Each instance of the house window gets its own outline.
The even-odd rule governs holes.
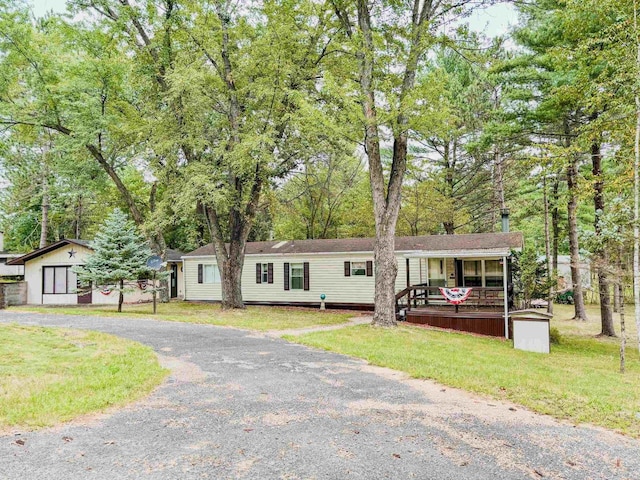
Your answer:
[[[302,290],[304,286],[304,265],[301,263],[292,263],[290,267],[291,271],[290,275],[291,289],[298,289]]]
[[[58,266],[54,267],[43,267],[43,294],[63,294],[74,293],[76,289],[77,278],[75,273],[71,271],[71,267],[65,266]]]
[[[355,276],[373,276],[373,261],[358,261],[354,262],[346,261],[344,263],[344,277]]]
[[[482,287],[482,260],[464,260],[463,265],[463,269],[464,285],[462,286],[469,287]]]
[[[356,276],[365,276],[366,274],[366,262],[351,262],[351,275]]]
[[[268,273],[268,265],[267,263],[263,263],[262,265],[261,263],[261,279],[262,283],[268,283],[269,278]]]
[[[202,283],[209,284],[220,283],[220,275],[218,270],[217,265],[209,264],[203,264],[203,279]]]
[[[486,287],[503,287],[503,268],[502,261],[498,260],[485,260],[485,283]]]

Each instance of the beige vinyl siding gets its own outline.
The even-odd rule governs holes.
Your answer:
[[[75,244],[73,245],[65,245],[53,251],[25,262],[25,280],[27,283],[27,303],[32,304],[73,304],[77,303],[77,295],[73,293],[65,294],[42,294],[43,279],[42,274],[44,266],[69,266],[82,264],[87,255],[91,253],[90,249]],[[73,249],[76,252],[74,257],[70,257],[68,252]]]
[[[184,259],[183,271],[184,279],[184,291],[185,299],[190,300],[221,301],[221,283],[206,284],[204,283],[198,284],[198,264],[218,266],[214,257],[202,258],[190,258],[188,257]],[[247,266],[245,259],[245,268]]]
[[[344,276],[344,261],[359,262],[373,261],[373,254],[359,254],[337,253],[332,254],[298,255],[246,255],[242,277],[243,300],[250,302],[304,302],[319,303],[321,294],[326,294],[326,303],[355,303],[374,304],[375,276]],[[184,257],[185,296],[186,300],[221,300],[221,284],[207,285],[198,283],[198,264],[215,263],[213,257],[201,258]],[[284,289],[284,263],[295,264],[309,262],[309,290]],[[256,264],[273,263],[273,283],[256,283]],[[398,275],[396,281],[396,292],[406,288],[406,258],[398,253]],[[411,284],[420,283],[419,258],[410,258],[410,274]]]
[[[77,304],[77,293],[57,294],[42,294],[43,274],[43,267],[60,266],[70,266],[83,264],[86,258],[92,251],[84,246],[74,244],[61,246],[55,250],[26,262],[25,267],[25,280],[27,284],[27,303],[32,304],[43,304],[47,305],[62,304]],[[115,291],[108,295],[104,295],[99,291],[94,289],[92,293],[92,304],[118,304],[118,295]],[[148,301],[152,298],[150,294],[144,292],[134,287],[133,291],[125,293],[124,302],[133,303]],[[76,292],[76,285],[69,286],[69,292]],[[76,254],[70,258],[69,253],[72,249]]]

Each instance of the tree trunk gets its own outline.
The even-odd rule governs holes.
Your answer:
[[[626,334],[625,311],[624,298],[619,299],[620,327],[620,373],[625,373],[626,361]],[[618,291],[622,291],[624,288],[625,269],[622,252],[623,247],[620,244],[619,249],[620,255],[618,261],[619,268],[617,274],[618,279],[615,283]]]
[[[493,176],[494,180],[494,205],[492,209],[492,231],[495,231],[496,224],[499,218],[496,212],[502,211],[502,209],[506,208],[504,190],[503,159],[496,147],[494,154],[494,163],[493,168],[494,172]]]
[[[634,199],[633,232],[634,245],[633,248],[633,281],[635,320],[637,328],[638,344],[638,348],[640,352],[640,228],[639,224],[640,220],[640,122],[640,96],[636,94],[635,98],[636,112],[636,119],[634,149]],[[638,14],[637,1],[634,0],[633,10],[634,12],[634,35],[636,39],[636,47],[637,51],[636,62],[637,71],[640,71],[640,42],[638,24]]]
[[[594,226],[595,234],[597,238],[598,248],[595,254],[599,291],[601,319],[601,330],[600,335],[605,336],[616,336],[614,327],[610,296],[610,285],[608,273],[609,263],[608,253],[602,237],[601,219],[604,212],[605,205],[604,194],[604,184],[602,166],[602,160],[600,144],[596,142],[591,145],[592,171],[594,177],[594,195],[595,219]]]
[[[122,307],[124,299],[124,290],[123,292],[124,286],[124,281],[122,278],[119,283],[120,287],[118,305],[118,312],[121,313],[122,311]]]
[[[222,309],[238,309],[245,308],[242,295],[241,282],[245,247],[249,233],[251,229],[260,194],[258,185],[253,185],[252,199],[247,206],[247,211],[243,214],[233,208],[230,217],[230,240],[228,244],[224,240],[218,214],[214,208],[205,206],[206,216],[214,246],[217,261],[220,272],[222,285]]]
[[[42,190],[41,219],[41,227],[39,248],[44,248],[47,244],[49,220],[49,202],[48,179],[48,171],[46,157],[46,151],[43,151],[43,157],[41,174]]]
[[[453,199],[454,182],[454,171],[455,165],[452,164],[450,144],[448,141],[444,146],[444,152],[443,156],[446,172],[445,179],[447,191],[447,196],[449,199]],[[447,214],[451,216],[443,220],[443,227],[447,235],[451,235],[455,234],[455,209],[449,209],[450,213]]]
[[[557,171],[555,177],[552,190],[552,210],[551,214],[552,218],[552,230],[553,234],[552,243],[552,270],[553,274],[557,279],[558,269],[558,260],[559,244],[560,230],[559,191],[561,171]]]
[[[568,214],[571,274],[574,304],[575,311],[574,320],[586,321],[587,317],[585,308],[580,271],[580,263],[578,233],[577,216],[577,156],[571,153],[567,167],[568,201]]]
[[[379,130],[381,126],[377,115],[375,79],[374,69],[376,54],[369,2],[365,0],[357,0],[357,23],[350,20],[348,12],[334,2],[335,11],[348,36],[353,40],[358,63],[360,91],[360,99],[364,120],[364,144],[369,166],[369,171],[376,227],[376,239],[374,249],[375,273],[375,310],[372,324],[378,326],[396,326],[395,297],[395,280],[397,273],[397,261],[395,257],[395,231],[400,207],[403,177],[406,172],[409,122],[407,109],[403,107],[405,100],[414,89],[418,63],[426,48],[423,39],[435,7],[432,2],[414,3],[411,21],[411,34],[407,44],[407,55],[397,103],[394,108],[397,113],[393,119],[393,152],[388,181],[386,181],[381,159]],[[354,24],[359,27],[359,35],[354,34]]]
[[[83,199],[81,195],[77,199],[76,209],[75,209],[74,232],[75,239],[81,239],[81,229],[82,225],[83,207],[82,201]]]
[[[222,264],[221,274],[222,284],[222,296],[223,300],[222,305],[222,309],[239,308],[245,308],[243,301],[241,286],[241,278],[244,261],[244,252],[231,254]],[[237,248],[232,250],[237,252]]]
[[[545,244],[545,262],[547,270],[547,275],[552,278],[551,263],[551,247],[550,242],[549,219],[549,205],[547,193],[547,178],[545,173],[543,177],[543,191],[544,213],[544,222]],[[548,304],[547,309],[547,313],[553,314],[553,301],[555,290],[555,288],[551,287],[548,294],[547,299]]]

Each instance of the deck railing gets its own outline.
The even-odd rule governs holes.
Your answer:
[[[422,285],[414,285],[405,288],[396,294],[396,311],[406,307],[409,311],[413,308],[448,305],[454,310],[456,306],[448,304],[437,287]],[[473,287],[469,298],[460,306],[464,308],[485,308],[487,307],[504,308],[504,289],[501,287]]]

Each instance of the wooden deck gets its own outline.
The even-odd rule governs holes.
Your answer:
[[[504,306],[504,292],[502,288],[490,287],[474,287],[468,300],[458,307],[446,303],[438,288],[421,285],[414,285],[406,288],[396,294],[396,312],[404,311],[406,322],[485,335],[500,337],[505,337]]]
[[[500,337],[505,337],[505,330],[504,317],[503,313],[492,311],[467,311],[461,310],[458,312],[440,309],[416,308],[406,312],[406,321],[409,323],[418,324],[479,334]]]

